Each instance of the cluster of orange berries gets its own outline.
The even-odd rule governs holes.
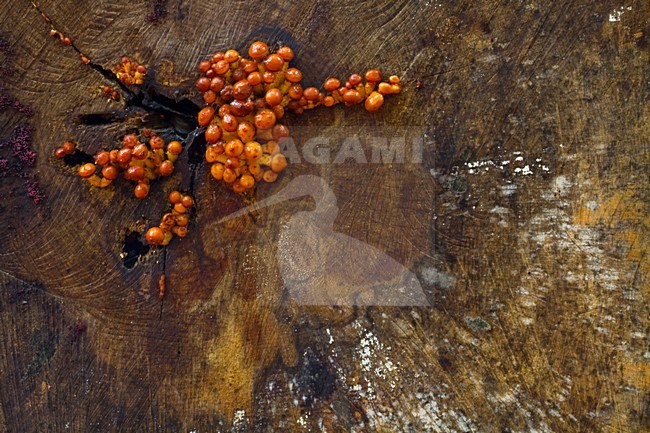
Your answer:
[[[142,85],[147,72],[146,67],[133,60],[126,56],[121,58],[121,63],[116,68],[116,75],[119,80],[126,85]]]
[[[100,92],[102,95],[107,97],[114,101],[120,101],[121,98],[119,93],[115,89],[110,86],[106,85],[100,87]]]
[[[53,38],[54,37],[58,38],[64,45],[69,46],[73,43],[72,42],[71,39],[59,31],[51,27],[50,34]]]
[[[161,246],[168,245],[174,235],[182,238],[186,236],[188,231],[187,227],[189,222],[188,210],[193,206],[194,202],[191,196],[182,194],[178,191],[173,191],[169,196],[169,200],[173,207],[171,212],[164,214],[159,225],[149,228],[145,234],[145,238],[148,243],[153,246]]]
[[[365,101],[367,111],[376,111],[383,105],[385,95],[399,93],[401,89],[399,77],[391,76],[387,82],[382,82],[382,73],[376,69],[369,70],[365,75],[365,81],[359,74],[352,74],[345,83],[333,77],[325,81],[323,92],[314,87],[303,88],[300,83],[303,76],[300,70],[288,65],[294,57],[293,49],[284,45],[273,54],[265,42],[257,41],[250,45],[248,52],[250,58],[244,58],[235,50],[214,53],[210,60],[200,61],[199,68],[202,75],[195,84],[207,106],[198,113],[198,125],[205,128],[205,138],[208,145],[205,156],[207,162],[211,163],[211,173],[214,178],[230,185],[235,192],[244,192],[254,187],[255,183],[261,181],[273,182],[287,166],[286,158],[280,153],[279,142],[290,134],[288,128],[278,123],[288,109],[299,114],[306,110],[322,105],[329,107],[342,102],[347,105],[354,105]]]
[[[82,164],[78,169],[78,174],[89,181],[91,185],[103,188],[107,187],[122,173],[124,179],[135,182],[134,194],[136,198],[143,199],[149,194],[149,182],[163,176],[170,176],[174,171],[174,164],[183,149],[182,143],[175,140],[165,143],[164,139],[151,130],[144,129],[139,136],[135,134],[128,134],[123,137],[122,147],[108,151],[102,149],[94,155],[95,163]],[[55,151],[55,156],[61,158],[74,151],[74,143],[66,142],[63,146]],[[96,173],[101,166],[101,177]],[[69,144],[73,144],[71,152]]]
[[[76,147],[74,143],[70,141],[65,141],[63,145],[55,150],[55,156],[60,159],[63,158],[68,155],[72,155],[74,152]]]

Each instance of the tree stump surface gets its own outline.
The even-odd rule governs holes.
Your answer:
[[[0,36],[7,41],[2,72],[4,90],[33,108],[31,119],[10,108],[0,112],[1,141],[9,137],[17,124],[34,127],[32,146],[38,155],[34,170],[45,196],[38,206],[25,197],[22,179],[3,177],[0,238],[0,430],[14,432],[269,432],[280,431],[373,432],[639,432],[648,430],[649,356],[648,166],[650,127],[650,4],[646,2],[392,1],[370,2],[320,1],[307,3],[226,1],[44,2],[38,5],[75,47],[61,45],[30,1],[12,0],[0,10]],[[304,160],[291,165],[276,183],[258,187],[257,200],[269,197],[300,175],[315,175],[325,180],[338,200],[334,231],[370,245],[400,263],[418,278],[430,306],[308,307],[291,301],[279,268],[278,235],[291,216],[315,209],[310,199],[290,200],[226,222],[218,220],[249,204],[209,178],[209,168],[184,151],[171,178],[155,183],[147,200],[137,201],[125,181],[104,190],[93,189],[52,153],[63,141],[74,138],[88,155],[109,147],[126,131],[150,125],[170,137],[189,132],[185,119],[124,98],[118,104],[99,95],[99,86],[113,83],[104,74],[129,54],[150,68],[140,101],[154,101],[192,118],[202,103],[194,87],[198,62],[217,50],[235,48],[242,52],[255,39],[292,46],[306,85],[374,67],[403,78],[403,92],[389,97],[378,113],[340,106],[285,118],[299,138],[328,137],[332,160],[346,137],[358,135],[370,160],[369,136],[407,133],[423,138],[422,162],[314,164]],[[193,193],[198,203],[186,238],[133,257],[127,268],[123,258],[146,225],[157,221],[167,208],[166,195],[176,187]],[[351,272],[368,265],[362,254],[345,257],[330,242],[321,253],[343,259]],[[327,275],[324,289],[347,289],[348,274]],[[168,292],[161,309],[157,279],[165,271]],[[167,9],[154,23],[149,19],[156,8]],[[76,47],[92,61],[83,65]]]

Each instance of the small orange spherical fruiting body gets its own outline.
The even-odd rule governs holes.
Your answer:
[[[182,199],[182,194],[178,191],[172,191],[169,195],[169,202],[173,204],[180,203]]]
[[[290,133],[288,128],[285,125],[281,124],[277,124],[273,127],[272,134],[273,140],[279,141],[282,138],[289,137]]]
[[[211,90],[209,90],[204,93],[203,94],[203,99],[206,104],[211,104],[214,102],[215,102],[217,96],[215,92]]]
[[[252,72],[247,75],[247,80],[251,85],[255,86],[261,83],[262,79],[262,75],[257,71]]]
[[[378,86],[378,92],[384,95],[390,94],[393,93],[393,89],[391,85],[390,84],[385,82],[381,82]]]
[[[280,70],[284,64],[284,61],[280,55],[276,54],[271,54],[264,59],[264,63],[266,67],[269,71],[275,72]]]
[[[181,214],[183,215],[179,215],[175,216],[175,224],[179,226],[184,227],[188,225],[189,223],[189,217],[185,214]]]
[[[264,109],[257,112],[255,116],[255,125],[258,129],[265,130],[273,127],[276,121],[276,117],[273,111],[268,109]]]
[[[223,134],[223,132],[220,126],[216,124],[212,124],[207,127],[207,128],[204,135],[205,135],[206,142],[211,143],[215,143],[220,140]]]
[[[362,79],[362,77],[358,74],[354,73],[356,74],[351,74],[348,80],[349,82],[352,86],[356,86],[361,83]]]
[[[251,141],[255,138],[256,134],[256,130],[255,126],[251,123],[247,121],[242,121],[238,126],[237,133],[239,137],[243,142],[247,142]]]
[[[294,56],[294,52],[291,48],[287,46],[283,46],[278,49],[277,53],[283,60],[288,62],[292,60]]]
[[[149,152],[147,146],[144,144],[140,143],[133,148],[132,153],[132,157],[136,159],[141,160],[145,159],[148,155]]]
[[[239,180],[240,185],[245,189],[249,189],[253,187],[255,183],[254,177],[249,174],[243,174]]]
[[[222,75],[226,73],[229,69],[230,67],[229,62],[228,62],[224,60],[220,60],[213,65],[213,70],[214,70],[216,74]]]
[[[227,142],[224,147],[226,155],[233,157],[237,157],[242,154],[243,150],[244,150],[244,146],[241,140],[237,139],[234,139]]]
[[[244,100],[248,98],[251,94],[253,90],[253,86],[245,79],[238,80],[233,86],[233,94],[234,98],[240,100]]]
[[[277,173],[270,170],[268,170],[264,172],[263,177],[264,181],[271,183],[275,181],[277,179],[278,175]]]
[[[367,111],[372,112],[376,111],[383,105],[384,99],[383,95],[379,92],[373,91],[366,99],[364,104]]]
[[[226,168],[228,168],[234,170],[238,169],[240,165],[240,160],[236,157],[230,157],[226,159],[225,164]]]
[[[179,214],[183,214],[187,212],[187,208],[182,203],[178,203],[174,204],[173,210],[177,213]]]
[[[198,122],[199,126],[205,126],[209,124],[212,120],[214,116],[215,112],[215,111],[214,107],[209,106],[204,108],[198,113]]]
[[[283,95],[279,88],[270,88],[266,93],[264,98],[267,104],[271,106],[275,106],[281,103],[282,101]]]
[[[306,100],[313,101],[319,98],[319,92],[317,88],[313,87],[308,87],[304,89],[303,94],[303,95]]]
[[[225,82],[223,78],[218,76],[211,79],[209,89],[210,90],[216,93],[220,92],[224,87],[225,86]]]
[[[74,143],[70,141],[67,141],[63,143],[62,148],[66,153],[67,154],[71,154],[73,153],[75,149],[75,145]]]
[[[127,147],[123,147],[118,151],[117,156],[117,160],[122,164],[128,164],[131,159],[131,151],[132,150]]]
[[[167,152],[172,155],[178,156],[182,152],[183,148],[182,144],[178,141],[174,140],[170,142],[169,142],[167,146]]]
[[[187,227],[183,226],[176,226],[172,228],[172,233],[181,238],[185,237],[187,235],[188,231]]]
[[[303,93],[303,89],[301,85],[297,84],[293,84],[289,89],[288,94],[291,99],[298,100],[302,97]]]
[[[134,192],[135,197],[139,199],[143,199],[148,195],[149,191],[149,185],[143,182],[141,182],[136,185]]]
[[[287,166],[287,161],[284,155],[278,153],[271,158],[271,165],[270,165],[273,172],[278,173],[282,172]]]
[[[164,160],[161,164],[159,168],[160,174],[163,176],[169,176],[173,173],[174,169],[174,166],[172,162],[168,160]]]
[[[328,78],[325,82],[323,86],[326,91],[331,92],[332,92],[338,89],[341,85],[340,81],[336,78]]]
[[[343,94],[343,98],[344,102],[348,105],[352,105],[360,103],[362,101],[362,97],[360,92],[355,89],[351,89],[349,90]]]
[[[98,165],[106,165],[110,160],[110,156],[108,151],[103,150],[98,152],[95,156],[95,163]]]
[[[102,169],[102,176],[107,179],[112,181],[116,179],[117,178],[119,174],[119,170],[114,166],[110,165],[106,166]]]
[[[217,161],[220,155],[224,153],[224,149],[222,145],[211,145],[206,147],[205,158],[208,163],[212,163]]]
[[[165,144],[164,139],[161,137],[156,135],[150,138],[149,143],[151,149],[156,150],[163,149]]]
[[[209,70],[211,66],[211,62],[206,60],[199,62],[199,68],[200,72],[204,73],[208,71]]]
[[[276,72],[266,71],[262,74],[262,81],[267,84],[270,84],[274,82],[277,76],[277,74]]]
[[[95,164],[91,163],[88,163],[81,165],[78,170],[79,177],[80,176],[84,178],[87,178],[91,176],[95,173],[96,169],[96,168]]]
[[[243,67],[239,67],[239,68],[234,69],[231,74],[231,78],[233,82],[237,82],[241,80],[246,78],[247,74],[244,70]],[[241,66],[241,62],[240,65]]]
[[[256,41],[251,44],[249,48],[248,53],[251,58],[255,60],[259,60],[263,58],[268,54],[269,50],[268,45],[261,41]]]
[[[236,62],[240,59],[240,55],[237,51],[233,49],[228,49],[224,54],[224,60],[230,63]]]
[[[366,81],[372,83],[377,83],[381,81],[382,80],[382,76],[381,72],[377,69],[371,69],[366,72],[365,77]]]
[[[299,69],[295,68],[290,68],[285,71],[285,77],[289,82],[293,83],[297,83],[301,81],[303,76],[301,71]]]
[[[141,166],[130,166],[126,171],[124,174],[124,178],[128,180],[137,181],[138,181],[142,180],[145,176],[145,169]]]
[[[136,135],[134,134],[128,134],[123,137],[123,145],[126,147],[131,148],[135,147],[136,144],[138,144],[138,139]]]
[[[181,200],[181,204],[186,208],[190,208],[193,206],[194,202],[191,196],[187,195],[184,195]]]
[[[217,180],[222,180],[224,171],[224,167],[222,164],[218,163],[214,163],[213,165],[212,163],[211,169],[210,171],[212,176]]]
[[[245,144],[244,153],[245,157],[249,160],[253,160],[257,159],[262,156],[263,151],[261,146],[258,142],[252,141]]]
[[[196,84],[195,84],[198,91],[203,92],[210,90],[210,86],[211,82],[209,78],[205,77],[202,77],[197,80]]]
[[[223,177],[222,175],[223,180],[227,183],[232,183],[236,180],[237,176],[236,172],[232,169],[226,168],[223,172]]]
[[[237,130],[238,124],[237,118],[233,115],[229,113],[226,113],[222,118],[222,126],[225,131],[229,132],[233,132]]]
[[[162,245],[165,236],[163,230],[159,227],[150,227],[145,234],[145,238],[148,243],[155,246]]]

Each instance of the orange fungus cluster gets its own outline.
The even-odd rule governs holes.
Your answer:
[[[121,58],[121,63],[116,68],[116,75],[119,80],[126,85],[142,85],[144,81],[147,71],[146,67],[140,64],[136,61],[126,56]]]
[[[384,96],[401,92],[400,79],[394,75],[385,80],[379,69],[371,69],[362,75],[353,73],[345,81],[331,76],[323,84],[322,89],[302,86],[303,73],[297,68],[290,66],[295,52],[285,45],[273,53],[265,42],[257,41],[251,44],[246,58],[233,49],[215,52],[210,59],[201,61],[199,65],[201,76],[196,82],[196,89],[201,93],[205,106],[198,112],[197,121],[206,142],[205,160],[209,163],[211,176],[238,193],[250,192],[258,182],[274,182],[287,167],[287,160],[281,151],[283,141],[289,137],[290,131],[281,121],[287,112],[299,114],[319,106],[330,107],[342,103],[348,106],[363,104],[367,111],[375,112],[384,104]],[[183,150],[183,144],[175,140],[167,142],[152,130],[144,129],[137,133],[130,133],[123,136],[118,147],[111,150],[101,150],[94,155],[94,162],[87,162],[78,166],[77,173],[93,186],[105,188],[121,175],[126,180],[135,183],[134,194],[140,200],[148,195],[151,182],[161,177],[170,176],[174,171],[174,164]],[[173,209],[163,216],[160,224],[148,229],[145,236],[148,243],[154,246],[167,245],[174,236],[186,237],[189,221],[188,210],[195,204],[191,196],[175,191],[168,196]],[[129,57],[123,57],[115,71],[117,79],[127,86],[144,84],[148,68]],[[54,152],[57,159],[75,154],[75,143],[67,141]],[[119,92],[109,86],[102,86],[100,90],[102,94],[116,101],[120,98]],[[65,44],[67,38],[57,32],[54,36],[59,36]]]
[[[168,245],[174,235],[181,238],[186,236],[188,231],[189,218],[188,213],[189,209],[193,206],[194,202],[191,196],[182,194],[178,191],[173,191],[169,196],[169,200],[172,206],[171,212],[164,214],[159,225],[149,228],[145,235],[146,241],[151,245],[155,246]]]
[[[401,89],[399,77],[392,76],[384,82],[381,72],[376,69],[368,70],[364,76],[353,74],[344,82],[336,78],[327,78],[321,91],[315,87],[302,87],[301,82],[304,74],[298,69],[289,65],[295,54],[292,49],[284,45],[273,54],[265,42],[257,41],[250,45],[247,59],[234,50],[215,52],[210,59],[199,62],[199,69],[202,75],[196,82],[196,88],[200,92],[206,105],[198,114],[198,125],[205,128],[204,136],[208,145],[205,155],[206,161],[211,164],[211,174],[216,180],[223,181],[235,191],[241,193],[251,189],[260,181],[273,182],[287,166],[287,161],[280,151],[281,140],[289,135],[289,129],[279,122],[288,110],[298,114],[321,105],[328,107],[341,103],[348,105],[364,104],[365,108],[372,113],[383,105],[385,95],[399,93]]]
[[[86,163],[79,166],[78,174],[90,182],[94,186],[102,188],[109,186],[121,174],[125,180],[135,182],[134,193],[136,198],[143,199],[148,195],[150,183],[160,177],[170,176],[174,171],[174,163],[183,149],[183,145],[178,141],[173,140],[166,143],[164,139],[151,130],[145,129],[139,135],[133,134],[126,134],[121,141],[121,147],[110,150],[101,150],[94,155],[95,163]],[[66,142],[63,146],[55,151],[55,156],[62,158],[74,151],[74,144]]]

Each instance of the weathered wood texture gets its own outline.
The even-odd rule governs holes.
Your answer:
[[[648,430],[649,357],[648,154],[650,131],[649,2],[639,1],[400,1],[364,2],[324,1],[309,3],[168,0],[168,15],[155,24],[146,20],[154,5],[144,1],[51,1],[39,5],[94,63],[110,69],[124,55],[136,55],[150,67],[155,90],[178,100],[197,97],[193,88],[197,61],[217,49],[244,48],[255,38],[291,44],[308,83],[374,66],[404,77],[404,93],[390,98],[378,114],[340,107],[288,118],[291,128],[331,137],[333,155],[346,134],[366,135],[401,126],[425,133],[422,164],[293,164],[277,183],[259,189],[259,198],[268,196],[299,174],[316,174],[327,180],[339,201],[335,230],[377,247],[418,274],[432,308],[305,308],[288,302],[277,267],[277,234],[282,222],[295,212],[312,208],[309,200],[291,201],[221,225],[216,220],[245,204],[208,178],[206,167],[191,169],[184,154],[174,176],[152,188],[151,198],[138,203],[124,183],[102,191],[92,190],[51,154],[57,145],[73,137],[91,154],[139,122],[135,113],[122,122],[83,124],[77,115],[118,111],[121,105],[101,98],[96,89],[107,81],[99,72],[81,63],[77,52],[49,37],[49,28],[28,1],[11,0],[0,9],[0,30],[14,52],[4,60],[15,71],[2,82],[8,91],[33,107],[38,176],[47,196],[39,207],[11,191],[16,185],[3,178],[2,222],[0,226],[0,430],[15,432],[165,432],[246,431],[639,432]],[[145,219],[157,220],[165,209],[164,195],[176,187],[189,189],[193,170],[198,207],[187,238],[172,243],[165,254],[152,250],[127,269],[120,258],[125,235]],[[156,284],[165,262],[169,291],[161,316]],[[10,109],[0,114],[3,139],[22,118]],[[350,269],[364,265],[364,257],[349,257]],[[85,332],[72,331],[77,321],[87,324]]]

